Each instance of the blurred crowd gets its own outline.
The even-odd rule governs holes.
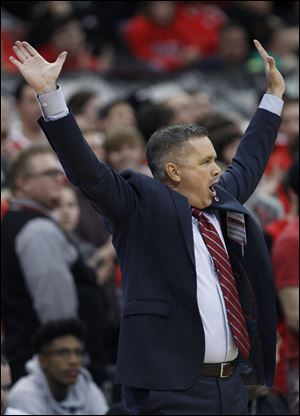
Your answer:
[[[122,277],[109,232],[102,216],[79,191],[71,186],[37,122],[42,114],[33,89],[22,80],[9,60],[15,40],[27,40],[49,61],[54,61],[59,53],[66,50],[68,54],[60,80],[68,100],[68,104],[93,152],[118,172],[130,168],[151,177],[145,156],[147,141],[158,128],[172,124],[195,123],[205,126],[217,152],[219,166],[225,170],[231,162],[247,125],[255,110],[265,89],[264,65],[253,46],[252,39],[258,39],[275,59],[287,85],[282,121],[276,144],[262,179],[253,195],[246,204],[263,229],[272,261],[278,297],[278,347],[275,385],[272,389],[256,386],[249,388],[249,414],[299,414],[299,161],[298,157],[299,135],[299,56],[299,1],[293,1],[41,1],[4,1],[1,5],[1,219],[2,223],[1,300],[2,347],[1,370],[1,414],[127,414],[121,403],[121,389],[113,383],[122,310]]]

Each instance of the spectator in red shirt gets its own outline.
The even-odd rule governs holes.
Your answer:
[[[72,13],[67,15],[52,17],[49,26],[49,33],[48,42],[40,47],[38,49],[45,59],[50,62],[54,62],[56,59],[58,54],[64,51],[68,51],[68,55],[65,62],[64,69],[65,71],[76,70],[87,70],[104,72],[110,68],[112,56],[101,57],[92,55],[91,48],[86,39],[86,36],[81,24],[80,20],[76,18]]]
[[[218,36],[219,30],[225,21],[225,15],[218,9],[212,6],[203,5],[203,2],[184,2],[187,4],[176,5],[174,1],[149,1],[144,3],[143,13],[129,19],[123,30],[123,36],[131,51],[134,56],[147,64],[153,69],[162,72],[166,72],[183,68],[197,61],[201,58],[206,57],[214,53],[217,47]]]

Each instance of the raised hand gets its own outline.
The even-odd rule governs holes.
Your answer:
[[[49,63],[27,42],[16,41],[13,50],[18,59],[12,56],[9,59],[19,70],[28,84],[33,87],[37,94],[42,94],[56,89],[56,83],[66,58],[67,52],[62,52],[58,57],[55,62]]]
[[[260,43],[259,41],[255,40],[254,41],[255,46],[265,63],[266,78],[267,84],[267,89],[266,93],[272,94],[282,98],[285,91],[285,83],[283,78],[276,66],[274,58],[269,55]]]

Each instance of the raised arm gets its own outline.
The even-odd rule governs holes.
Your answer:
[[[254,191],[263,174],[274,145],[277,135],[281,120],[275,108],[282,107],[282,99],[285,89],[285,84],[282,76],[276,67],[274,59],[269,55],[258,41],[254,39],[254,43],[259,53],[265,64],[266,80],[267,85],[266,92],[267,96],[264,97],[260,106],[251,121],[242,139],[232,163],[221,177],[220,184],[237,198],[242,204],[248,199]]]
[[[42,117],[39,122],[48,140],[54,149],[61,163],[70,182],[79,187],[86,196],[91,200],[98,210],[115,224],[124,221],[130,214],[135,205],[136,195],[132,188],[122,176],[114,172],[109,166],[98,160],[84,139],[80,130],[72,114],[68,112],[61,90],[57,90],[57,81],[67,54],[66,52],[62,52],[54,63],[49,63],[27,42],[17,41],[13,49],[17,58],[11,56],[10,60],[19,70],[27,82],[32,86],[39,97],[49,101],[52,114],[47,113],[46,122]]]

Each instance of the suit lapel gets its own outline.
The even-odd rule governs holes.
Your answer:
[[[182,232],[189,256],[195,268],[194,244],[193,243],[192,217],[187,198],[177,192],[172,190],[173,189],[168,188],[174,202]]]

